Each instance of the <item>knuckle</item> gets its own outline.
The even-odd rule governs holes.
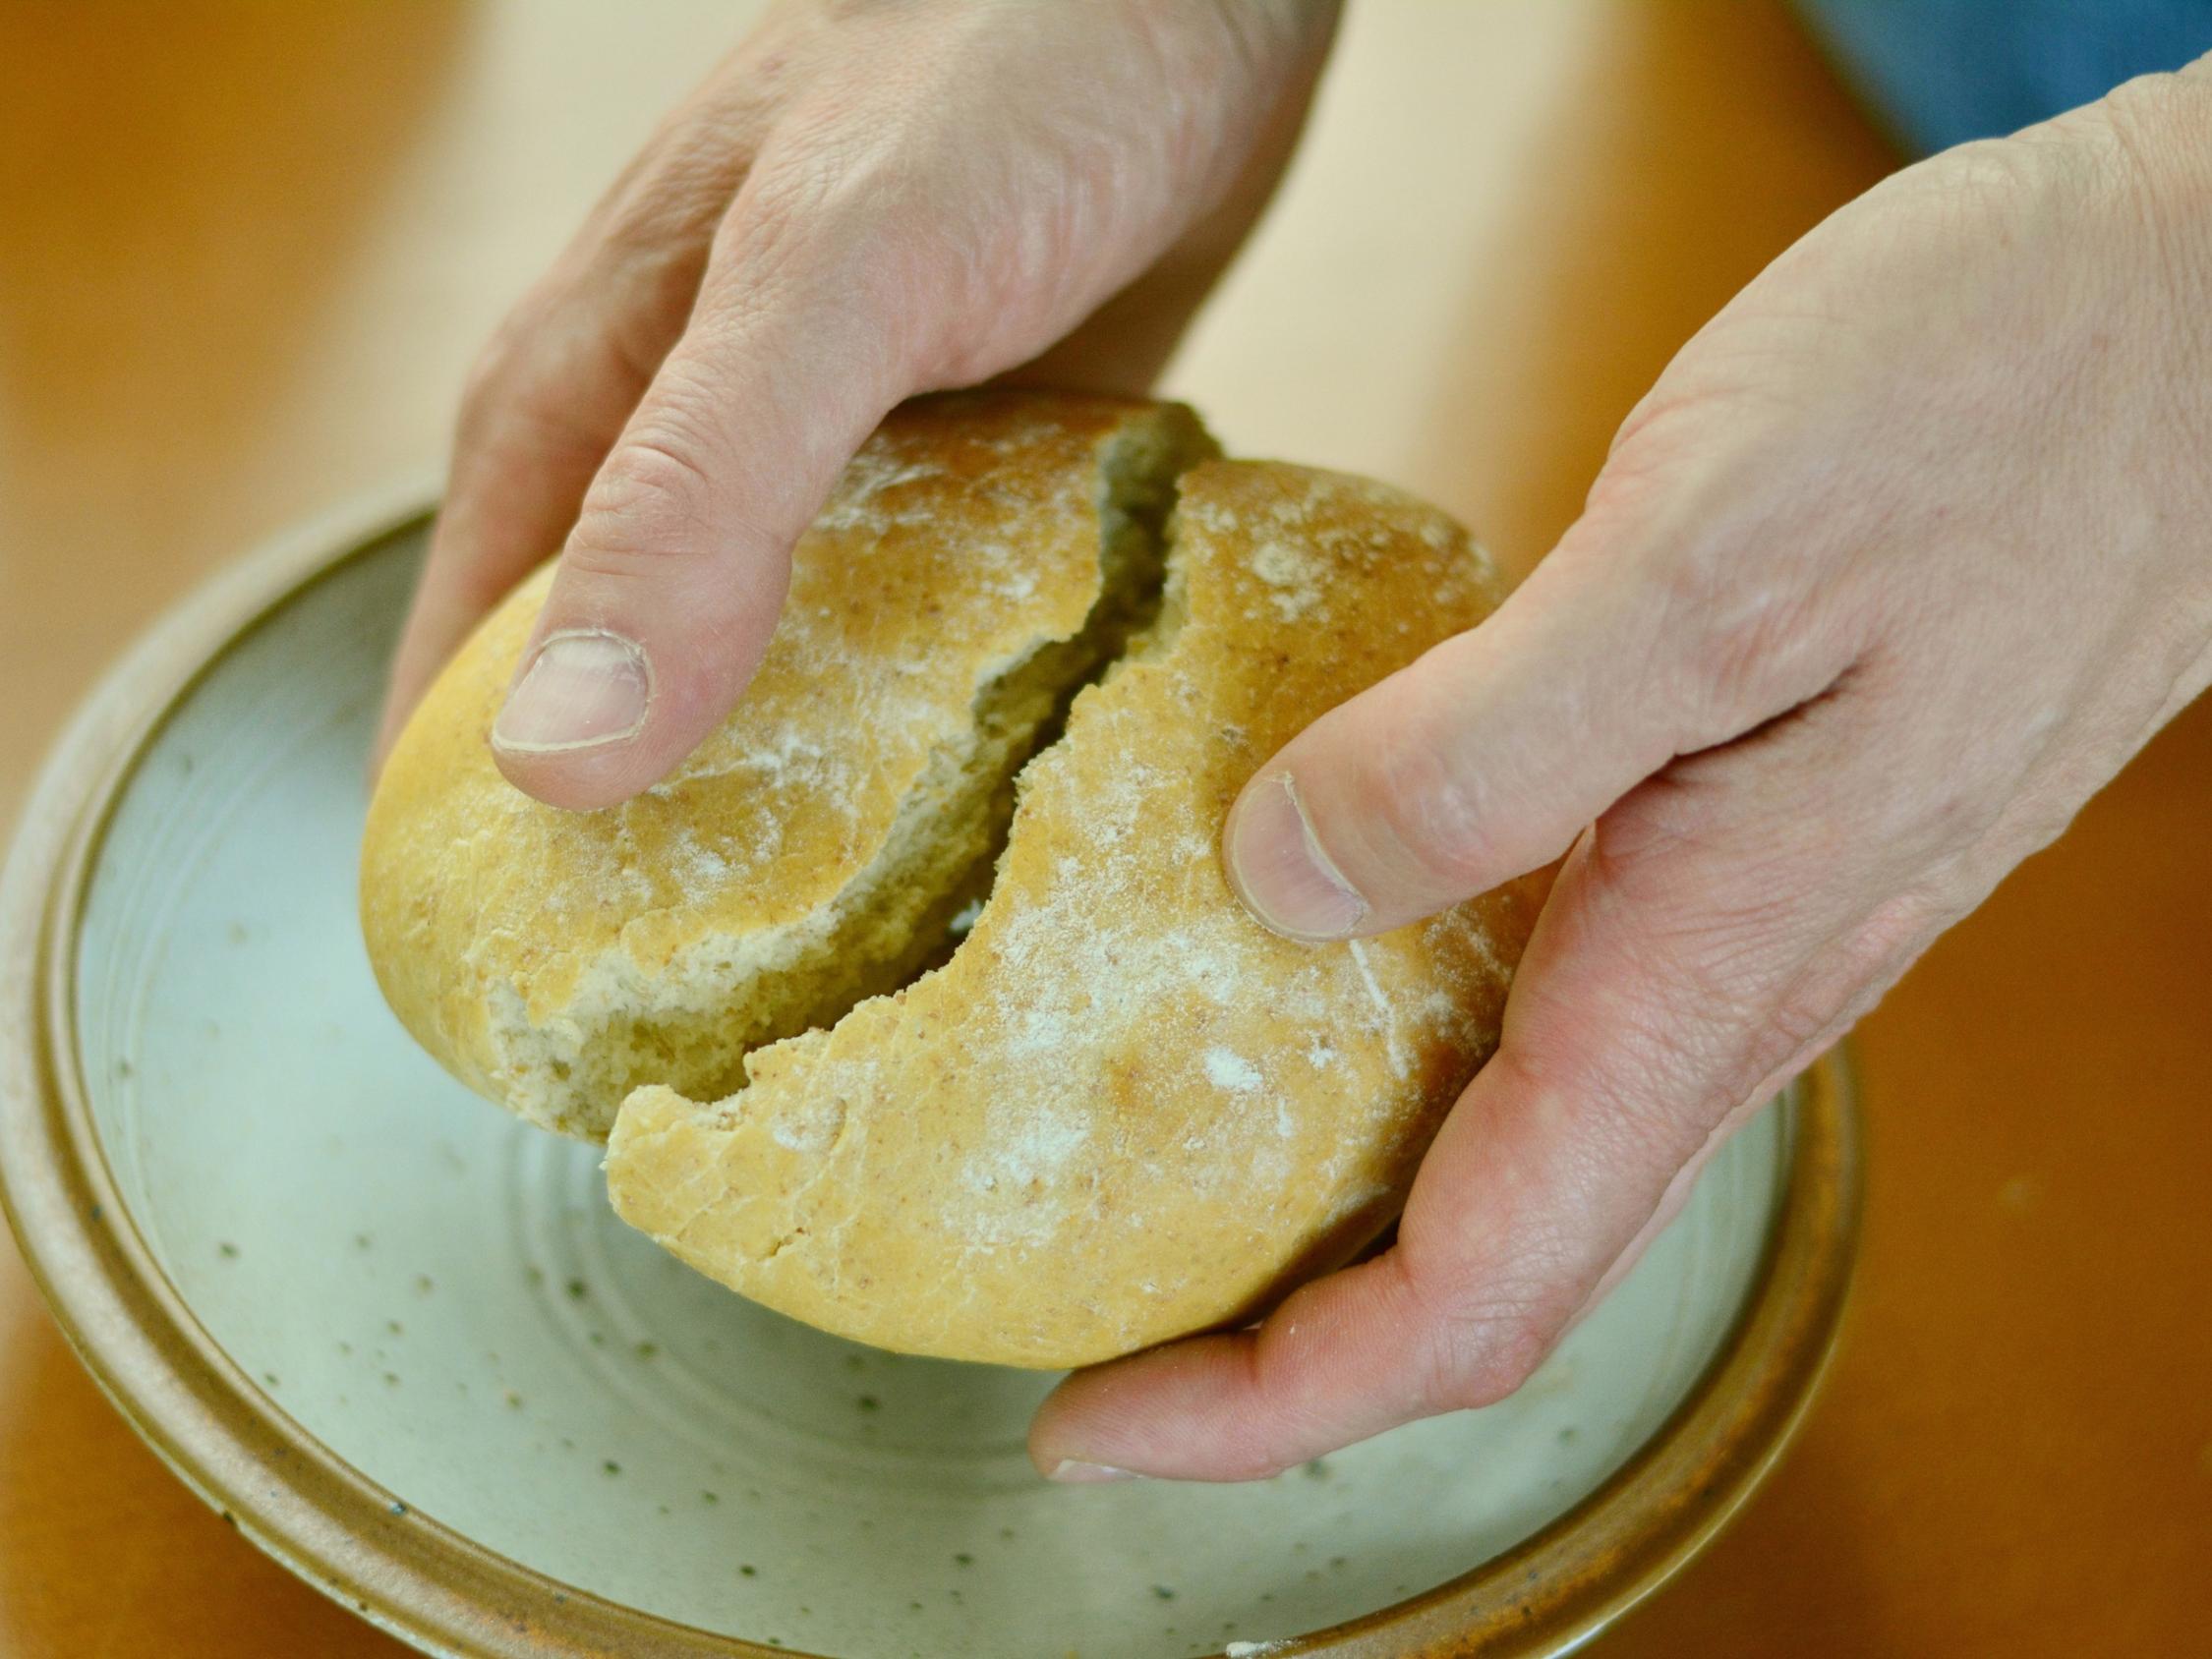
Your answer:
[[[1694,375],[1677,366],[1640,398],[1612,435],[1603,467],[1592,485],[1585,503],[1585,513],[1615,527],[1631,529],[1662,508],[1669,491],[1686,469],[1696,467],[1729,431],[1743,403],[1746,388],[1737,380]],[[1602,545],[1614,541],[1609,537],[1600,539]]]
[[[978,378],[1002,366],[993,344],[1032,308],[1033,273],[1024,262],[1042,234],[1033,218],[1005,210],[1010,181],[981,172],[964,133],[905,106],[861,106],[824,97],[795,110],[747,182],[739,209],[727,219],[714,249],[717,263],[743,274],[743,304],[757,315],[794,293],[859,321],[868,361],[853,367],[924,386]]]
[[[464,378],[457,406],[456,443],[464,448],[482,442],[512,396],[521,340],[531,324],[521,309],[503,320],[472,361]]]
[[[1370,691],[1382,729],[1398,734],[1385,742],[1356,741],[1346,754],[1356,782],[1351,794],[1371,823],[1366,849],[1395,876],[1412,878],[1426,892],[1464,897],[1517,872],[1499,869],[1489,830],[1495,824],[1484,792],[1464,763],[1453,735],[1463,711],[1424,707],[1419,675],[1386,682]]]
[[[942,303],[942,290],[911,275],[913,237],[891,197],[871,224],[841,209],[830,195],[833,186],[811,182],[808,169],[786,166],[761,181],[740,209],[728,219],[713,254],[708,284],[717,291],[716,325],[734,335],[772,334],[786,320],[802,317],[816,330],[815,348],[838,352],[843,372],[896,373],[925,314]]]
[[[1432,887],[1457,892],[1473,892],[1484,881],[1487,861],[1481,827],[1485,820],[1473,788],[1431,743],[1413,743],[1379,758],[1369,793],[1389,837]]]
[[[2039,146],[2000,138],[1971,141],[1944,152],[1940,169],[1940,196],[1957,205],[1979,211],[2008,211],[2024,205],[2034,193],[2049,158]],[[1939,183],[1931,176],[1930,185]]]
[[[683,264],[702,257],[747,164],[742,124],[724,122],[695,122],[669,137],[634,177],[618,188],[608,221],[605,252],[620,264],[652,269]]]
[[[1299,1449],[1330,1441],[1328,1425],[1317,1418],[1301,1381],[1303,1370],[1298,1311],[1310,1301],[1311,1286],[1295,1292],[1259,1327],[1255,1341],[1241,1347],[1234,1391],[1249,1406],[1231,1415],[1215,1451],[1222,1474],[1236,1480],[1267,1478],[1300,1459]]]
[[[588,488],[569,553],[592,563],[618,563],[639,555],[650,556],[674,544],[687,544],[709,521],[713,482],[688,440],[662,431],[645,429],[627,433],[611,453]]]
[[[2163,294],[2175,326],[2191,345],[2200,344],[2206,331],[2196,300],[2209,239],[2201,206],[2212,178],[2204,159],[2212,114],[2206,71],[2194,68],[2178,73],[2145,74],[2124,83],[2094,103],[2058,117],[2050,127],[2071,135],[2075,143],[2038,146],[2077,169],[2079,198],[2119,222],[2119,233],[2105,239],[2106,258],[2125,257],[2121,251],[2134,248],[2146,267],[2140,279]]]
[[[1299,1438],[1314,1433],[1309,1425],[1295,1418],[1283,1424],[1263,1426],[1255,1423],[1242,1433],[1233,1433],[1222,1445],[1222,1461],[1217,1473],[1222,1477],[1235,1482],[1270,1479],[1300,1459],[1297,1450],[1315,1441]]]
[[[1519,1389],[1548,1353],[1570,1311],[1554,1288],[1567,1275],[1561,1251],[1543,1237],[1516,1239],[1511,1270],[1484,1269],[1454,1256],[1448,1248],[1439,1253],[1402,1239],[1404,1288],[1413,1325],[1426,1335],[1414,1354],[1413,1398],[1429,1414],[1490,1404]]]
[[[2203,137],[2204,103],[2201,81],[2184,73],[2150,73],[2124,82],[2094,102],[2059,116],[2049,126],[2076,141],[2066,152],[2129,189],[2180,171],[2193,171],[2191,148]],[[2144,205],[2155,203],[2159,195],[2153,188],[2140,199]]]
[[[1556,1324],[1528,1307],[1492,1298],[1442,1316],[1435,1326],[1423,1362],[1424,1373],[1417,1383],[1417,1398],[1426,1411],[1433,1414],[1489,1405],[1509,1396],[1530,1379],[1551,1348]]]
[[[1493,1403],[1517,1391],[1534,1375],[1551,1351],[1558,1327],[1553,1321],[1519,1314],[1492,1331],[1480,1360],[1468,1373],[1465,1392],[1474,1404]]]
[[[2049,200],[2053,187],[2066,188],[2069,173],[2079,179],[2101,165],[2075,144],[2048,143],[2048,136],[2060,130],[2056,124],[2011,137],[1973,140],[1892,176],[1871,195],[1886,211],[1883,251],[1888,259],[1916,269],[1933,258],[1952,257],[1965,237],[2007,245],[2027,231]]]
[[[850,253],[906,246],[941,216],[928,210],[933,193],[927,163],[895,112],[853,109],[839,101],[818,99],[794,114],[778,136],[782,142],[762,159],[746,187],[746,211],[727,222],[723,234],[748,255],[812,248]]]

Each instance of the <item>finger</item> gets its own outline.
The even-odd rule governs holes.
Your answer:
[[[377,769],[421,695],[471,629],[521,578],[552,555],[574,524],[588,484],[684,323],[715,228],[748,164],[758,111],[710,86],[678,108],[600,202],[548,278],[507,319],[473,371],[461,404],[446,493],[394,661],[371,765]]]
[[[1866,964],[1866,975],[1835,1013],[1767,1076],[1715,1128],[1669,1183],[1654,1213],[1606,1270],[1585,1303],[1567,1323],[1568,1332],[1599,1305],[1636,1266],[1651,1243],[1679,1214],[1709,1163],[1750,1118],[1774,1103],[1783,1090],[1871,1011],[1911,966],[1921,950],[1968,906],[1960,905],[1945,916],[1929,915],[1916,900],[1882,907],[1859,932],[1856,959]]]
[[[1785,1087],[1839,1040],[1880,1001],[1907,965],[1898,961],[1785,1061],[1772,1071],[1737,1108],[1724,1116],[1668,1183],[1655,1211],[1608,1267],[1584,1303],[1567,1322],[1562,1338],[1601,1303],[1638,1263],[1649,1246],[1679,1215],[1708,1165],[1733,1134],[1761,1111],[1773,1104]]]
[[[1194,223],[1166,255],[1042,355],[1000,377],[1005,384],[1136,396],[1148,392],[1177,348],[1187,328],[1268,207],[1297,145],[1338,20],[1338,5],[1300,6],[1297,21],[1304,38],[1287,60],[1293,67],[1252,144],[1250,157],[1218,206]]]
[[[1223,843],[1232,882],[1260,921],[1289,936],[1316,941],[1379,932],[1427,915],[1556,858],[1598,814],[1669,761],[1728,741],[1819,693],[1840,673],[1858,647],[1837,606],[1820,607],[1793,589],[1787,560],[1763,561],[1768,591],[1749,591],[1692,512],[1677,509],[1668,523],[1634,523],[1613,508],[1590,511],[1493,616],[1315,721],[1257,772],[1231,812]]]
[[[432,543],[395,655],[372,760],[377,769],[430,683],[483,615],[559,543],[574,521],[585,488],[645,383],[611,346],[611,321],[593,302],[578,300],[543,320],[516,324],[530,330],[522,364],[493,359],[465,395],[447,491],[434,530]]]
[[[786,109],[717,237],[694,315],[589,487],[543,615],[493,735],[499,767],[519,787],[556,805],[586,809],[623,800],[668,773],[728,712],[763,656],[788,577],[788,553],[852,452],[893,404],[913,392],[980,380],[1032,358],[1128,285],[1190,222],[1230,196],[1245,150],[1230,135],[1277,84],[1276,59],[1314,51],[1304,8],[1285,15],[1251,41],[1215,24],[1167,39],[1173,59],[1128,49],[1110,13],[1081,13],[1080,26],[1100,30],[1099,52],[1071,51],[1066,17],[980,11],[950,31],[917,15],[885,14],[866,62],[843,67]],[[1156,99],[1163,69],[1193,77],[1193,51],[1222,71],[1195,79],[1206,94],[1126,133],[1126,113]],[[972,110],[991,110],[999,140],[979,143]]]
[[[1669,1179],[1656,1206],[1568,1322],[1568,1330],[1603,1299],[1685,1205],[1700,1174],[1732,1135],[1876,1004],[1927,944],[1989,890],[1968,856],[1995,823],[1911,829],[1884,800],[1883,786],[1855,787],[1839,756],[1881,756],[1883,781],[1932,766],[1941,743],[1896,740],[1873,724],[1870,708],[1898,701],[1893,683],[1885,688],[1861,684],[1822,700],[1750,739],[1681,764],[1625,799],[1593,831],[1610,851],[1602,890],[1611,891],[1623,955],[1643,927],[1700,942],[1670,970],[1702,1004],[1765,1006],[1762,1024],[1742,1024],[1735,1083],[1709,1092],[1709,1102],[1734,1101]],[[1572,973],[1555,966],[1541,973],[1524,1004],[1524,1025],[1550,1004],[1561,1044],[1607,1041],[1604,1030],[1579,1035],[1570,1020],[1601,1002],[1603,979],[1579,989]],[[1584,947],[1570,959],[1603,974],[1604,952]],[[1698,894],[1731,890],[1743,896],[1700,910]],[[1906,882],[1907,871],[1950,871],[1952,879]],[[1763,1056],[1771,1063],[1755,1082],[1742,1086]],[[1681,1030],[1696,1029],[1695,1007],[1684,1014]]]
[[[1502,1398],[1525,1377],[1641,1220],[1611,1221],[1595,1207],[1589,1173],[1613,1155],[1601,1116],[1528,1078],[1511,1082],[1515,1061],[1503,1051],[1469,1089],[1429,1151],[1392,1250],[1301,1288],[1254,1330],[1200,1337],[1077,1373],[1053,1392],[1031,1428],[1030,1455],[1042,1472],[1065,1480],[1101,1467],[1159,1477],[1212,1480],[1257,1479],[1411,1420]],[[1487,1257],[1472,1241],[1449,1240],[1464,1277],[1447,1281],[1431,1263],[1439,1246],[1439,1206],[1451,1201],[1484,1206]],[[1653,1169],[1654,1201],[1664,1176]]]
[[[1032,1455],[1043,1471],[1080,1479],[1093,1467],[1199,1479],[1256,1478],[1417,1417],[1496,1401],[1520,1383],[1689,1190],[1683,1170],[1709,1153],[1787,1064],[1823,1041],[1930,936],[1937,921],[1918,903],[1864,908],[1853,863],[1818,826],[1849,822],[1846,789],[1808,787],[1829,745],[1825,721],[1804,720],[1788,745],[1754,738],[1747,756],[1704,757],[1628,798],[1569,854],[1519,972],[1499,1052],[1471,1084],[1426,1156],[1390,1253],[1303,1288],[1253,1332],[1200,1338],[1077,1374],[1049,1399],[1031,1432]],[[1745,810],[1755,770],[1766,805]],[[1817,831],[1791,836],[1784,825],[1809,822]]]
[[[917,385],[916,351],[902,328],[914,295],[951,287],[927,243],[900,250],[896,232],[847,210],[820,210],[757,191],[757,173],[718,233],[693,315],[590,485],[550,594],[492,737],[499,767],[517,786],[557,806],[586,810],[628,798],[669,772],[727,713],[765,653],[787,584],[789,551],[851,454],[893,405]]]

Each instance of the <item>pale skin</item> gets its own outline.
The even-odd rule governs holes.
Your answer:
[[[1409,1420],[1507,1395],[1632,1263],[1733,1125],[1829,1044],[2212,680],[2212,66],[2135,82],[2058,121],[1911,166],[1817,226],[1688,342],[1623,426],[1580,519],[1493,618],[1320,719],[1259,770],[1223,835],[1231,879],[1261,922],[1319,943],[1396,927],[1565,855],[1511,997],[1500,1050],[1459,1101],[1423,1165],[1392,1249],[1301,1289],[1255,1329],[1193,1339],[1076,1374],[1047,1401],[1030,1433],[1039,1469],[1059,1478],[1256,1478]],[[1290,149],[1335,19],[1314,0],[1106,0],[1082,7],[926,0],[903,8],[786,3],[667,123],[485,355],[461,413],[450,498],[395,669],[386,737],[477,616],[554,545],[563,563],[534,645],[565,639],[553,667],[525,668],[494,738],[501,770],[530,794],[570,809],[621,801],[675,766],[739,694],[776,623],[791,545],[860,438],[903,396],[1011,373],[1055,385],[1140,390],[1259,210]]]

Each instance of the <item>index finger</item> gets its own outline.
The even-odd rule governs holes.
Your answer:
[[[532,570],[557,551],[575,523],[591,482],[685,322],[717,224],[749,165],[760,117],[731,91],[712,82],[671,115],[652,143],[612,186],[545,282],[507,319],[471,373],[455,428],[452,469],[428,556],[395,656],[374,755],[377,768],[432,680],[483,616]]]

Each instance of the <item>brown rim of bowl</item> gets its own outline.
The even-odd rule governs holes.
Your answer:
[[[58,741],[26,806],[0,886],[0,1200],[35,1281],[71,1345],[123,1416],[181,1479],[266,1554],[374,1624],[428,1651],[489,1659],[564,1655],[804,1657],[682,1625],[573,1588],[485,1548],[408,1506],[336,1457],[277,1406],[214,1343],[170,1283],[124,1207],[93,1128],[74,1040],[74,946],[85,887],[112,812],[147,744],[195,683],[238,642],[313,583],[426,522],[432,491],[419,483],[305,526],[208,584],[181,604],[112,670]],[[1861,1176],[1855,1087],[1847,1058],[1832,1053],[1802,1077],[1785,1146],[1786,1179],[1760,1270],[1741,1315],[1691,1392],[1651,1440],[1583,1501],[1513,1549],[1441,1585],[1355,1621],[1272,1645],[1269,1653],[1373,1659],[1551,1655],[1580,1644],[1658,1587],[1720,1530],[1775,1462],[1802,1420],[1835,1342],[1848,1289],[1859,1219]]]

